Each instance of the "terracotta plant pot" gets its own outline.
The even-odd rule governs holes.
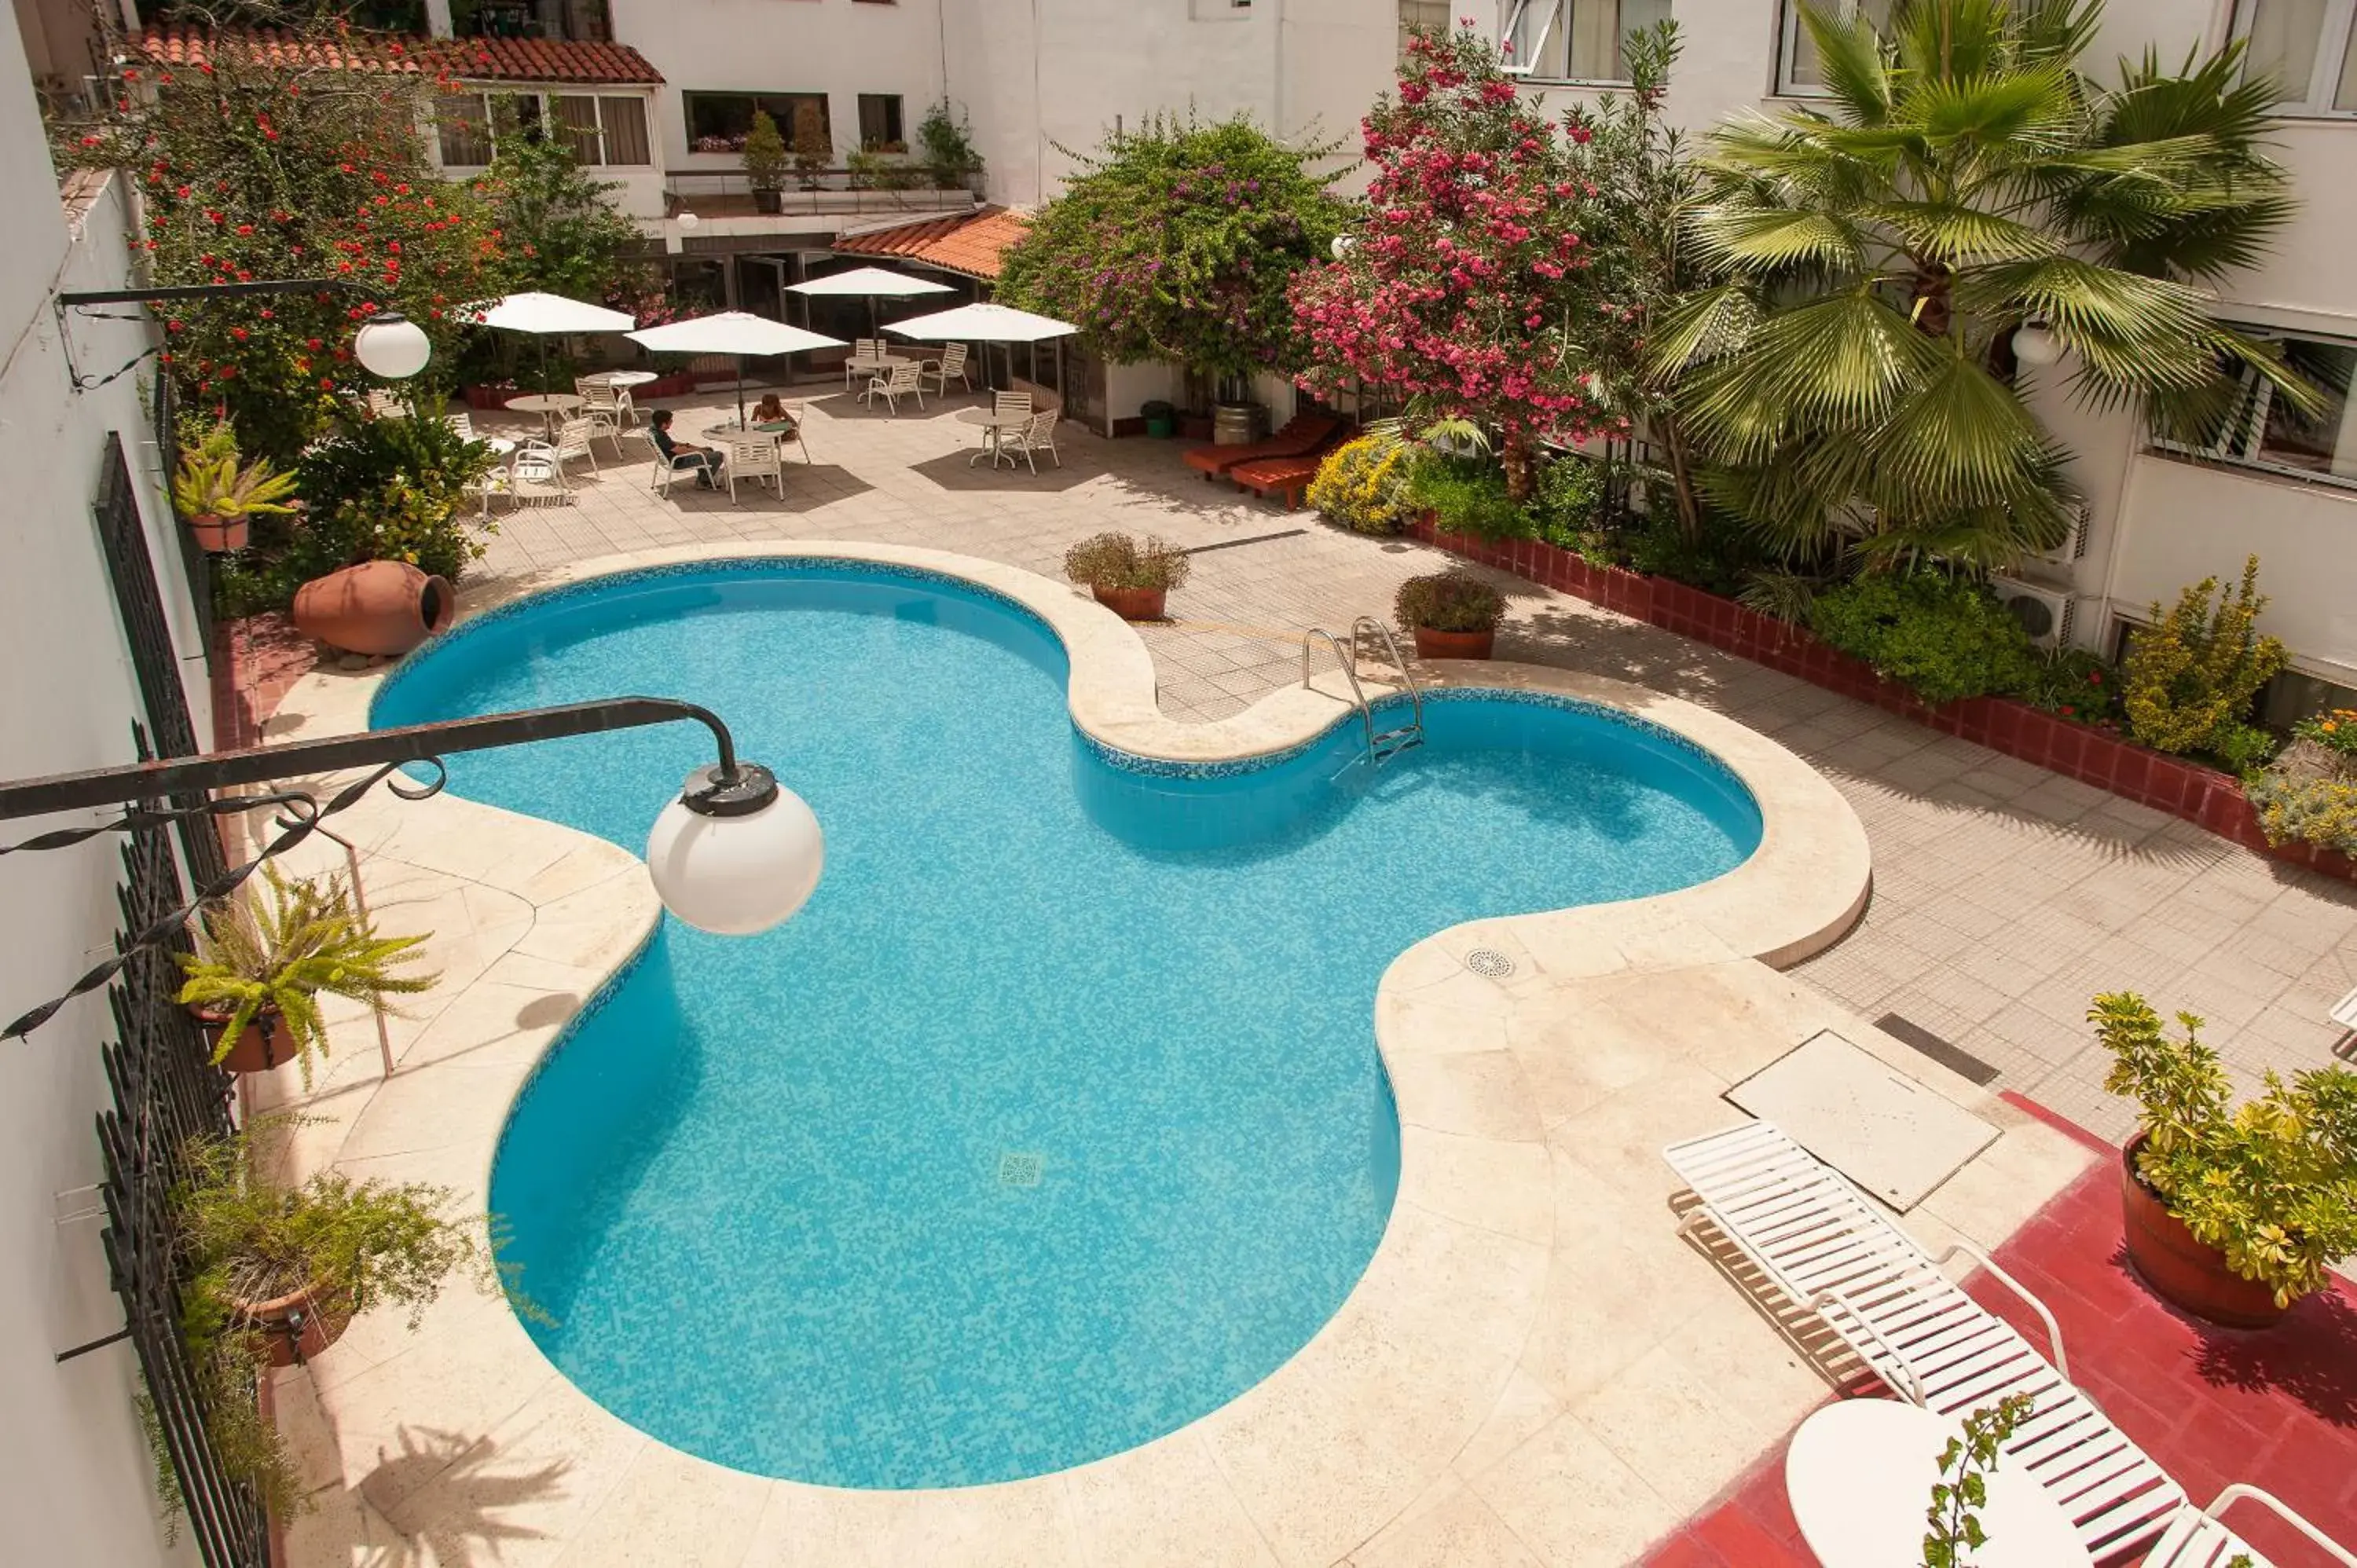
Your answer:
[[[231,1302],[232,1311],[263,1337],[268,1366],[285,1367],[311,1359],[334,1343],[345,1330],[353,1316],[347,1301],[338,1296],[316,1301],[311,1287],[260,1303]]]
[[[1164,619],[1168,590],[1159,588],[1125,588],[1092,585],[1092,592],[1097,602],[1114,610],[1124,618],[1132,621]]]
[[[354,653],[393,655],[406,653],[448,625],[456,609],[451,584],[404,562],[375,561],[344,568],[305,585],[295,595],[291,618],[300,632],[334,648]]]
[[[243,515],[224,517],[203,513],[188,519],[189,532],[199,548],[209,553],[221,553],[242,549],[248,542],[249,520]]]
[[[1495,628],[1473,632],[1447,631],[1419,626],[1412,628],[1416,657],[1423,660],[1444,659],[1488,660],[1493,656]]]
[[[274,1008],[258,1013],[239,1036],[220,1065],[231,1072],[242,1074],[271,1070],[294,1059],[297,1054],[282,1015]],[[218,1051],[220,1039],[230,1015],[228,1010],[192,1005],[191,1010],[202,1029],[209,1053]]]
[[[2197,1240],[2136,1172],[2136,1157],[2146,1139],[2141,1132],[2121,1151],[2126,1249],[2139,1275],[2163,1298],[2198,1317],[2232,1327],[2264,1328],[2278,1324],[2287,1310],[2276,1305],[2271,1288],[2233,1273],[2222,1251]]]

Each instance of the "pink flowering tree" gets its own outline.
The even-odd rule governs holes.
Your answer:
[[[1590,135],[1584,124],[1559,128],[1531,112],[1489,43],[1467,30],[1415,36],[1406,48],[1396,93],[1383,96],[1363,123],[1365,154],[1375,167],[1361,232],[1342,257],[1297,275],[1290,296],[1315,368],[1299,378],[1306,388],[1325,393],[1361,379],[1405,392],[1417,417],[1468,419],[1497,433],[1510,496],[1520,501],[1531,494],[1536,443],[1625,429],[1626,421],[1599,405],[1593,378],[1599,308],[1581,278],[1589,263],[1581,221],[1588,188],[1575,148]]]

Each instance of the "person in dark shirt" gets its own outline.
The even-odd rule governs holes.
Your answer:
[[[669,431],[674,418],[673,410],[656,410],[651,417],[651,438],[662,457],[674,471],[694,469],[698,488],[711,490],[725,461],[724,455],[716,448],[697,446],[675,441]]]

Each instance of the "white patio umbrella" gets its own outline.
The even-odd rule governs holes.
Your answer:
[[[928,341],[969,341],[1033,344],[1032,363],[1033,380],[1037,381],[1037,342],[1074,334],[1080,329],[1074,325],[1008,306],[985,302],[969,305],[885,326],[884,331]]]
[[[731,311],[628,332],[625,336],[652,351],[689,355],[725,354],[736,360],[737,412],[741,424],[744,415],[742,362],[745,357],[764,357],[847,346],[842,341],[752,314]]]
[[[866,266],[788,285],[788,291],[813,297],[864,297],[867,302],[871,332],[877,330],[877,301],[881,297],[908,297],[954,291],[949,285],[877,268]]]
[[[550,294],[533,291],[511,295],[461,313],[461,317],[490,328],[535,335],[542,338],[542,381],[545,381],[547,336],[629,331],[636,323],[630,314]]]

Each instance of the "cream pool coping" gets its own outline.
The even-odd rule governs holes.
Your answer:
[[[1733,1479],[1826,1391],[1822,1373],[1713,1262],[1676,1239],[1660,1144],[1739,1119],[1718,1094],[1820,1028],[1833,1027],[2001,1127],[2003,1136],[1908,1219],[1920,1234],[1998,1242],[2086,1162],[2076,1146],[1773,972],[1838,940],[1869,893],[1867,836],[1839,792],[1786,749],[1724,716],[1649,689],[1549,667],[1489,663],[1433,665],[1437,680],[1565,694],[1644,717],[1717,753],[1757,797],[1766,825],[1758,852],[1715,881],[1654,898],[1457,925],[1409,947],[1379,982],[1374,1026],[1404,1126],[1400,1192],[1374,1259],[1336,1316],[1278,1370],[1224,1406],[1139,1448],[1047,1477],[952,1491],[857,1492],[749,1476],[674,1450],[609,1415],[551,1366],[500,1299],[453,1287],[416,1324],[379,1312],[275,1387],[276,1407],[319,1506],[287,1530],[290,1562],[307,1563],[1609,1563],[1628,1561]],[[307,1093],[285,1072],[261,1094],[300,1105],[288,1165],[445,1185],[479,1212],[507,1108],[565,1025],[639,952],[661,917],[642,865],[627,851],[551,823],[447,796],[404,803],[378,791],[334,821],[360,854],[370,898],[387,929],[430,929],[445,982],[389,1031],[399,1070],[385,1078],[364,1015],[337,1020],[337,1054]],[[913,566],[993,588],[1036,612],[1066,645],[1075,723],[1103,742],[1150,757],[1205,762],[1283,749],[1357,716],[1334,682],[1279,693],[1216,725],[1178,725],[1157,712],[1151,657],[1132,628],[1063,585],[1011,566],[928,550],[848,542],[653,551],[576,564],[518,592],[683,562],[821,558]],[[296,683],[267,727],[274,740],[357,731],[385,671],[317,671]],[[1493,979],[1466,967],[1473,948],[1505,955],[1512,972]],[[315,840],[303,868],[339,863]]]

